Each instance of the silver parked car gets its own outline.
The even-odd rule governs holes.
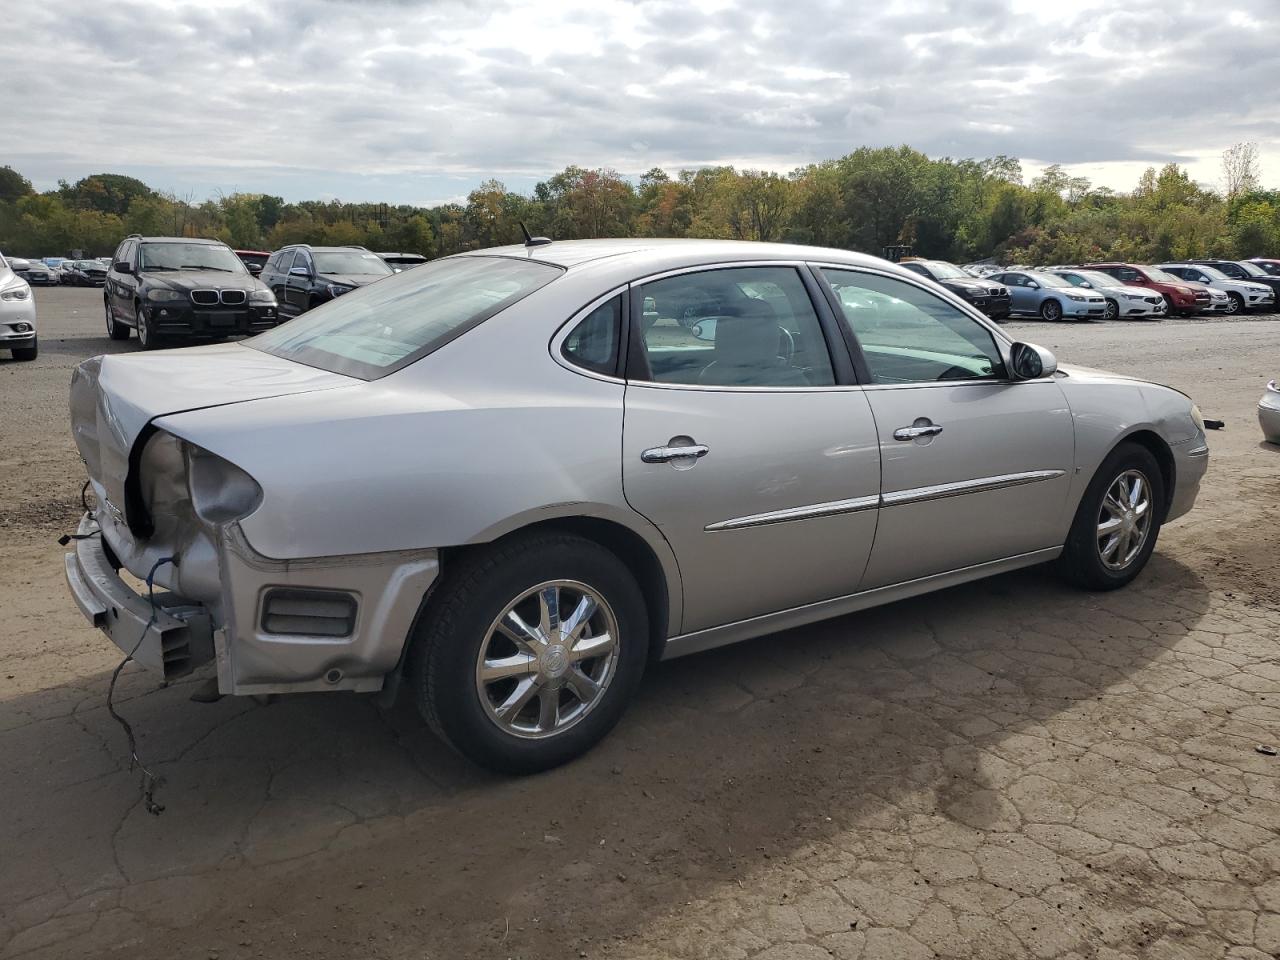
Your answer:
[[[1275,380],[1271,380],[1267,385],[1263,396],[1259,403],[1258,413],[1260,425],[1265,438],[1269,443],[1280,444],[1280,387]]]
[[[1174,262],[1161,264],[1157,267],[1183,280],[1204,284],[1210,288],[1211,297],[1215,291],[1225,294],[1227,300],[1223,312],[1237,314],[1249,310],[1272,309],[1275,305],[1275,293],[1268,284],[1231,278],[1213,266],[1199,263]],[[1221,300],[1215,296],[1214,301]]]
[[[1163,525],[1191,509],[1209,456],[1199,410],[1176,389],[1058,363],[1048,350],[1014,341],[973,307],[909,271],[863,254],[787,245],[671,240],[535,242],[439,259],[348,294],[247,342],[92,359],[75,369],[70,398],[73,435],[86,464],[94,502],[65,565],[70,590],[85,617],[137,660],[171,678],[212,660],[222,694],[394,688],[402,679],[429,724],[467,757],[501,771],[549,768],[586,750],[617,722],[651,658],[672,658],[1049,560],[1085,588],[1121,588],[1144,568]],[[121,568],[157,587],[153,601],[125,584]]]
[[[1160,319],[1167,314],[1167,306],[1163,297],[1143,287],[1126,285],[1110,275],[1101,272],[1072,267],[1052,267],[1045,270],[1064,279],[1073,285],[1085,289],[1090,289],[1105,297],[1105,318],[1110,320],[1125,318]]]
[[[1037,316],[1045,320],[1056,321],[1064,318],[1079,319],[1104,319],[1107,310],[1105,299],[1101,294],[1078,288],[1069,281],[1052,273],[1028,269],[1022,269],[991,275],[986,279],[1007,285],[1011,298],[1011,313],[1015,316]]]

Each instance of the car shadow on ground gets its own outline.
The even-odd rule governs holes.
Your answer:
[[[854,862],[912,830],[913,819],[940,815],[975,830],[1016,830],[1009,788],[1034,766],[1081,756],[1106,733],[1089,720],[1107,698],[1133,692],[1133,677],[1168,653],[1207,614],[1210,594],[1194,570],[1157,553],[1141,578],[1123,592],[1090,595],[1065,587],[1045,567],[1019,572],[652,667],[637,702],[611,736],[588,756],[562,769],[524,779],[495,778],[464,763],[427,733],[406,698],[384,713],[367,698],[343,695],[293,696],[266,705],[238,697],[207,705],[189,702],[195,679],[157,689],[153,679],[130,667],[122,680],[120,711],[136,727],[140,754],[162,777],[162,816],[148,816],[139,800],[139,773],[128,769],[124,734],[104,709],[107,673],[71,687],[0,702],[0,754],[10,759],[0,793],[7,866],[0,884],[0,906],[32,923],[97,895],[119,916],[114,926],[83,934],[83,947],[106,948],[103,938],[133,939],[134,956],[175,955],[183,944],[213,950],[223,931],[251,917],[256,948],[295,943],[297,917],[360,901],[336,935],[355,949],[389,924],[433,955],[459,955],[478,946],[535,956],[570,955],[569,946],[626,933],[639,915],[661,914],[778,860],[837,843]],[[1143,707],[1191,737],[1204,729],[1204,714],[1158,689]],[[360,894],[390,884],[388,896]]]

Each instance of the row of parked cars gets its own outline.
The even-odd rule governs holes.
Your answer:
[[[1203,313],[1239,314],[1247,312],[1274,312],[1280,295],[1280,259],[1258,258],[1247,260],[1200,259],[1145,265],[1113,261],[1040,267],[972,264],[962,268],[944,262],[910,259],[902,265],[943,284],[997,320],[1013,316],[1037,316],[1045,320],[1076,319],[1156,319],[1171,315],[1191,316]]]
[[[260,332],[350,291],[426,261],[426,257],[407,253],[374,253],[363,247],[323,247],[297,243],[273,252],[232,249],[218,241],[179,237],[147,237],[132,235],[124,239],[109,262],[103,282],[106,326],[111,339],[124,340],[134,331],[146,350],[176,339],[214,339]]]

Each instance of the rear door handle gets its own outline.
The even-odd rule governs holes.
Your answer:
[[[664,463],[679,459],[693,458],[698,459],[709,453],[709,446],[702,444],[691,444],[679,446],[661,446],[647,449],[642,452],[641,458],[644,463]]]
[[[912,426],[897,428],[893,434],[895,440],[902,441],[908,441],[923,437],[931,437],[940,434],[943,430],[942,425],[918,422]]]

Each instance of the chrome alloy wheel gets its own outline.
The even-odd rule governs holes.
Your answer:
[[[1100,508],[1097,527],[1097,547],[1103,565],[1116,572],[1127,568],[1140,553],[1151,528],[1153,509],[1151,498],[1151,486],[1144,474],[1131,468],[1120,474],[1111,484]]]
[[[615,615],[603,596],[586,584],[566,579],[538,584],[513,600],[490,625],[476,662],[476,687],[486,714],[502,731],[528,740],[558,735],[577,723],[601,701],[618,664],[618,627]]]

